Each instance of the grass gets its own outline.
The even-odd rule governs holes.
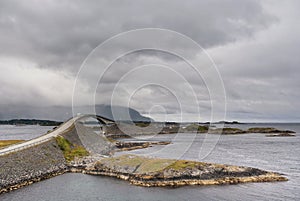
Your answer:
[[[175,161],[176,160],[169,159],[165,159],[149,158],[140,156],[132,155],[123,155],[121,156],[103,159],[100,161],[112,167],[126,167],[130,169],[136,169],[137,174],[138,173],[145,173],[162,171],[163,169],[167,167]]]
[[[206,163],[199,162],[193,161],[181,160],[177,160],[174,162],[165,169],[183,170],[181,169],[193,168],[197,167],[201,165],[206,165]]]
[[[115,164],[123,166],[127,166],[131,167],[140,165],[143,161],[144,163],[144,158],[136,156],[130,155],[122,155],[124,156],[109,158],[105,160],[107,160],[113,162]]]
[[[218,128],[210,130],[210,133],[217,134],[242,134],[247,132],[238,128],[234,128],[226,127],[224,128]]]
[[[180,160],[170,159],[150,158],[141,156],[131,155],[122,155],[122,156],[110,158],[106,158],[101,160],[103,163],[108,164],[112,167],[120,167],[136,168],[136,173],[141,173],[160,172],[171,169],[176,170],[192,169],[201,166],[207,166],[208,164],[206,163],[194,161]]]
[[[56,139],[58,145],[63,152],[65,158],[67,162],[69,162],[75,159],[75,157],[81,157],[88,156],[89,154],[89,153],[84,147],[74,144],[70,143],[68,140],[61,136],[58,136]]]
[[[4,148],[4,147],[12,145],[17,143],[21,143],[25,141],[23,140],[0,140],[0,148]]]
[[[249,128],[247,131],[250,133],[263,133],[276,132],[277,130],[277,129],[269,127],[252,127],[254,128]]]
[[[192,124],[186,127],[187,132],[188,131],[197,131],[199,133],[204,133],[208,132],[208,126],[203,126],[195,124]]]
[[[204,133],[208,132],[208,126],[198,126],[197,132],[200,133]]]
[[[150,124],[150,122],[135,122],[135,125],[139,127],[148,127]]]
[[[224,133],[225,132],[244,132],[244,131],[238,128],[232,128],[226,127],[222,129]]]
[[[186,128],[187,131],[197,131],[199,125],[195,124],[190,124],[192,125],[188,125]]]

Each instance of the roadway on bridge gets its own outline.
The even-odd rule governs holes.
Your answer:
[[[63,133],[73,126],[74,122],[75,122],[84,117],[84,115],[80,116],[77,116],[67,121],[54,130],[48,133],[37,138],[35,138],[29,141],[27,141],[23,143],[12,145],[3,149],[0,149],[0,156],[3,155],[16,151],[22,150],[27,148],[30,147],[34,146],[43,142],[45,142]]]

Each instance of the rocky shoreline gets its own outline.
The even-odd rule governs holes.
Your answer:
[[[32,177],[28,176],[28,178],[25,178],[20,181],[16,182],[13,183],[3,187],[0,190],[0,194],[5,193],[22,188],[23,187],[27,186],[40,181],[52,178],[53,177],[64,174],[64,173],[69,172],[62,168],[52,172],[44,173],[38,176]]]
[[[212,185],[233,184],[253,182],[264,182],[287,181],[287,178],[277,173],[260,170],[255,168],[236,166],[216,164],[182,160],[164,159],[150,158],[133,155],[124,155],[119,157],[107,158],[102,159],[92,165],[86,166],[85,165],[74,167],[70,167],[69,171],[75,173],[81,173],[93,175],[108,176],[115,177],[124,180],[129,181],[131,184],[146,187],[166,187],[164,186],[177,187],[187,185]]]
[[[65,159],[55,140],[51,140],[41,144],[24,150],[6,155],[0,157],[0,194],[23,187],[42,180],[50,178],[54,176],[62,174],[66,172],[67,168]]]
[[[53,139],[38,145],[16,152],[1,156],[0,159],[0,194],[15,190],[33,183],[66,173],[70,172],[83,173],[93,175],[111,176],[128,181],[134,185],[149,187],[162,186],[171,186],[173,187],[187,185],[208,185],[231,184],[250,182],[262,182],[287,181],[287,178],[277,173],[264,171],[254,168],[226,165],[189,161],[168,159],[150,158],[134,155],[122,155],[118,157],[105,157],[102,155],[92,155],[81,158],[76,158],[71,161],[66,160],[66,153],[62,150],[70,147],[69,153],[73,153],[71,149],[78,148],[78,145],[82,145],[74,127],[73,129],[63,134],[66,140],[58,143],[57,139]],[[106,143],[108,148],[114,147],[117,149],[111,151],[122,151],[148,147],[152,145],[165,145],[171,142],[115,142]],[[278,135],[281,132],[276,131]],[[114,146],[109,145],[114,144]]]
[[[233,184],[252,182],[264,182],[287,181],[287,178],[277,173],[260,170],[255,168],[227,165],[191,161],[167,159],[150,158],[134,155],[124,155],[117,157],[113,157],[105,158],[101,155],[94,155],[81,158],[77,158],[73,161],[69,163],[64,160],[59,163],[49,162],[47,169],[40,168],[38,170],[28,164],[30,168],[36,169],[30,172],[24,170],[25,166],[16,166],[18,170],[23,168],[21,175],[16,172],[10,171],[5,173],[5,169],[1,169],[1,179],[0,194],[12,191],[31,184],[37,182],[66,173],[81,173],[95,175],[115,177],[124,180],[129,181],[131,184],[146,187],[163,187],[168,186],[173,187],[177,187],[185,185],[210,185]],[[3,179],[4,173],[12,179]],[[53,146],[53,142],[48,142],[44,144]]]
[[[151,142],[129,142],[117,141],[115,144],[115,146],[119,149],[116,151],[129,151],[138,149],[142,149],[150,147],[154,145],[167,145],[171,143],[172,142],[167,141]]]
[[[287,133],[280,133],[276,134],[270,134],[264,135],[267,137],[295,137],[296,135],[295,134]]]

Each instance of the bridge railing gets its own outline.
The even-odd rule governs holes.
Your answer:
[[[18,144],[10,146],[12,147],[7,147],[1,150],[0,148],[0,156],[5,155],[22,150],[38,145],[45,142],[49,141],[58,135],[62,133],[70,127],[71,127],[71,125],[66,128],[60,132],[59,132],[55,135],[50,135],[54,132],[56,132],[64,126],[69,125],[67,124],[72,124],[77,121],[81,119],[89,117],[93,117],[97,119],[97,117],[102,119],[103,117],[92,115],[81,115],[71,118],[56,128],[50,132],[26,142],[20,144],[20,146],[18,146]],[[106,119],[104,118],[105,120],[108,120]]]
[[[52,136],[51,137],[39,140],[39,141],[27,144],[27,145],[22,146],[10,149],[6,151],[1,151],[0,149],[0,156],[6,155],[12,153],[23,150],[29,148],[30,148],[43,143],[51,140],[55,137]]]

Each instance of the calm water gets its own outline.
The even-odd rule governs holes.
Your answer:
[[[29,125],[23,126],[7,125],[0,125],[0,140],[9,140],[13,139],[22,140],[27,140],[35,138],[43,134],[48,133],[46,132],[53,129],[53,126],[49,126]]]
[[[176,188],[148,188],[133,186],[124,181],[107,177],[93,176],[78,174],[67,174],[43,181],[7,194],[0,195],[0,201],[20,201],[75,200],[97,200],[110,201],[120,200],[124,201],[129,200],[193,200],[279,200],[300,200],[300,194],[300,124],[281,124],[271,125],[266,125],[283,129],[289,129],[297,131],[297,137],[266,137],[261,134],[252,134],[232,136],[221,136],[217,143],[207,157],[203,158],[199,157],[199,153],[205,139],[205,135],[197,135],[196,138],[193,134],[177,135],[165,135],[155,136],[148,140],[171,140],[174,142],[169,146],[155,146],[147,149],[131,151],[126,153],[131,153],[172,158],[181,158],[221,163],[250,166],[283,173],[290,179],[286,182],[264,183],[252,183],[235,185],[215,186],[191,186]],[[237,125],[241,127],[266,126],[264,125]],[[214,143],[216,139],[209,139],[208,141]],[[186,147],[191,147],[187,150],[186,151]]]

